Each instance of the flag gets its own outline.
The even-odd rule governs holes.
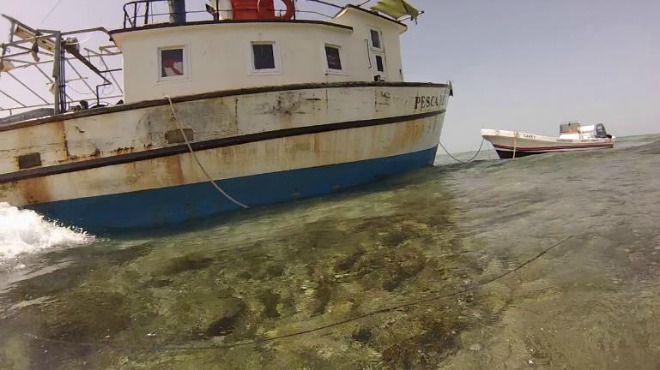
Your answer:
[[[415,20],[421,12],[404,0],[381,0],[374,6],[370,8],[372,9],[385,14],[395,19],[399,19],[409,14],[411,20]]]

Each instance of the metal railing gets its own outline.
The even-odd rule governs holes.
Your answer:
[[[124,28],[134,28],[152,24],[169,23],[173,13],[168,10],[169,6],[169,0],[140,0],[127,2],[123,7],[124,16],[123,25]],[[186,17],[190,15],[209,14],[207,10],[194,10],[185,12]]]
[[[98,45],[98,52],[87,46],[90,40],[97,36],[108,37],[108,32],[103,28],[93,28],[64,32],[53,30],[41,30],[33,28],[11,17],[2,15],[11,23],[9,41],[0,46],[0,77],[2,81],[0,92],[0,117],[24,112],[30,109],[52,107],[55,114],[75,109],[77,102],[87,107],[102,106],[106,99],[123,98],[123,92],[119,79],[115,74],[122,72],[120,58],[121,52],[113,45]]]
[[[221,22],[224,20],[233,18],[233,9],[219,9],[219,0],[210,0],[215,6],[206,4],[204,9],[187,10],[179,14],[170,10],[169,5],[170,0],[137,0],[128,2],[123,7],[124,16],[123,25],[124,28],[136,28],[156,24],[173,23],[173,18],[185,14],[186,23],[202,21]],[[327,18],[333,18],[331,16],[312,11],[302,11],[296,10],[292,19],[296,19],[299,13],[317,14]],[[275,15],[280,16],[285,15],[286,9],[274,9]]]

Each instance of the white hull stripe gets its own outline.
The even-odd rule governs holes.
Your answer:
[[[294,84],[225,90],[213,92],[180,96],[174,96],[170,99],[175,103],[190,102],[216,98],[246,96],[257,94],[273,92],[300,91],[319,89],[339,89],[344,88],[367,87],[383,88],[384,87],[404,87],[408,88],[412,87],[429,88],[447,88],[448,84],[409,82],[336,82],[332,83],[314,83]],[[167,98],[159,99],[116,105],[95,109],[82,110],[75,112],[29,120],[13,124],[0,126],[0,132],[4,131],[8,131],[19,128],[39,125],[43,123],[65,121],[83,117],[96,116],[151,107],[170,105]]]

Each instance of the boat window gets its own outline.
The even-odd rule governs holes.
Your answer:
[[[381,72],[384,72],[384,66],[383,59],[381,55],[376,55],[375,58],[376,60],[377,70]]]
[[[253,57],[253,67],[255,71],[271,71],[276,69],[275,61],[274,48],[273,43],[252,43]]]
[[[382,49],[381,39],[380,35],[380,31],[371,29],[373,30],[370,30],[371,36],[371,43],[373,48]]]
[[[185,49],[182,47],[175,47],[173,48],[163,48],[159,49],[160,77],[165,79],[173,77],[184,76],[186,75],[185,58]]]
[[[338,71],[342,70],[341,58],[340,47],[333,45],[325,45],[325,50],[327,66],[327,70]]]

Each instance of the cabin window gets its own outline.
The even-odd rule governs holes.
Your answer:
[[[372,47],[378,49],[382,49],[381,38],[381,36],[380,31],[371,29],[373,30],[370,30],[371,36],[371,43]]]
[[[381,72],[384,72],[384,66],[383,57],[380,55],[376,55],[375,58],[376,62],[377,70]]]
[[[341,57],[341,51],[339,46],[333,45],[327,45],[326,43],[325,47],[326,61],[326,66],[328,71],[332,71],[336,72],[342,70]]]
[[[186,52],[184,47],[170,47],[159,49],[159,56],[160,78],[163,79],[171,79],[184,77],[187,75],[186,56]]]
[[[252,43],[253,66],[253,70],[259,72],[277,71],[276,63],[274,43],[270,42],[268,43]]]

